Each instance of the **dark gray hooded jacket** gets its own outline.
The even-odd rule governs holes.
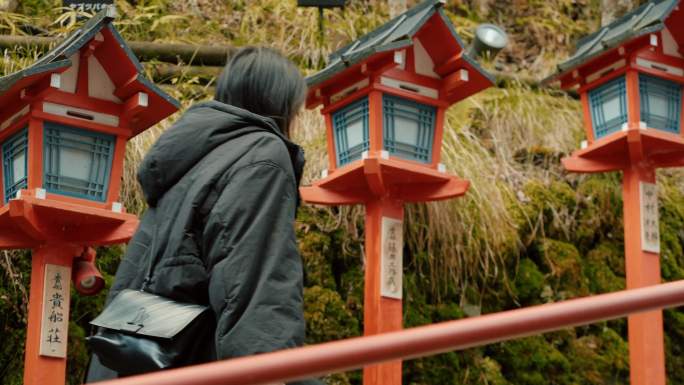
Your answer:
[[[119,267],[108,300],[124,289],[140,289],[180,301],[210,305],[216,316],[215,340],[207,343],[208,355],[220,359],[256,354],[302,345],[304,338],[302,263],[297,248],[293,226],[298,199],[298,185],[304,163],[303,150],[283,136],[272,119],[259,116],[242,109],[214,101],[192,106],[175,125],[162,134],[143,161],[137,175],[149,205]],[[89,381],[113,377],[95,362],[91,366]],[[150,255],[158,260],[149,277],[146,273]]]

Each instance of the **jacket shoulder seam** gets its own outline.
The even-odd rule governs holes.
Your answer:
[[[275,162],[271,160],[265,159],[266,160],[261,160],[249,163],[238,168],[234,170],[231,170],[230,174],[233,175],[237,174],[244,170],[254,167],[262,166],[266,166],[278,169],[284,173],[288,179],[292,179],[291,177],[283,167]]]

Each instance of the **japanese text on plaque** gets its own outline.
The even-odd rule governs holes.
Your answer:
[[[385,297],[402,299],[403,262],[403,236],[402,221],[390,218],[382,218],[382,232],[381,273],[381,295]]]
[[[43,310],[41,326],[41,335],[40,354],[45,356],[66,358],[66,350],[68,330],[69,298],[70,282],[71,275],[69,267],[47,264],[45,268],[45,277],[43,297]]]
[[[659,216],[658,193],[657,184],[641,182],[640,186],[641,236],[642,250],[649,252],[660,253]]]

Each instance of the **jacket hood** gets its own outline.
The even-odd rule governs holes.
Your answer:
[[[139,167],[137,176],[148,204],[154,207],[160,198],[203,158],[213,150],[224,143],[239,136],[258,131],[264,131],[272,133],[279,137],[286,145],[291,159],[297,183],[300,181],[304,164],[304,154],[301,148],[286,138],[272,119],[255,114],[243,109],[215,101],[210,101],[197,104],[189,108],[183,116],[170,128],[163,133],[151,148]]]

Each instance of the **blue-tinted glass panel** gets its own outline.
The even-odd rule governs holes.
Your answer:
[[[384,148],[395,156],[425,163],[430,163],[432,159],[432,152],[436,114],[436,107],[421,104],[402,98],[386,95],[383,98],[383,124]]]
[[[2,144],[3,172],[3,177],[4,200],[6,204],[10,199],[14,198],[19,190],[27,188],[28,152],[28,129],[23,129],[18,133],[11,137]]]
[[[44,128],[44,188],[49,192],[97,201],[106,201],[115,143],[115,136],[91,132],[45,121]]]
[[[369,99],[366,98],[356,101],[336,112],[332,116],[337,165],[342,166],[355,160],[361,159],[362,153],[369,149],[369,123],[368,100]]]
[[[610,81],[604,85],[589,92],[589,98],[591,110],[594,137],[598,139],[614,132],[620,131],[622,127],[627,121],[626,81],[624,77]]]
[[[645,122],[647,127],[675,133],[680,133],[680,119],[682,104],[682,87],[680,84],[656,77],[640,74],[639,81],[641,108],[641,120]]]

